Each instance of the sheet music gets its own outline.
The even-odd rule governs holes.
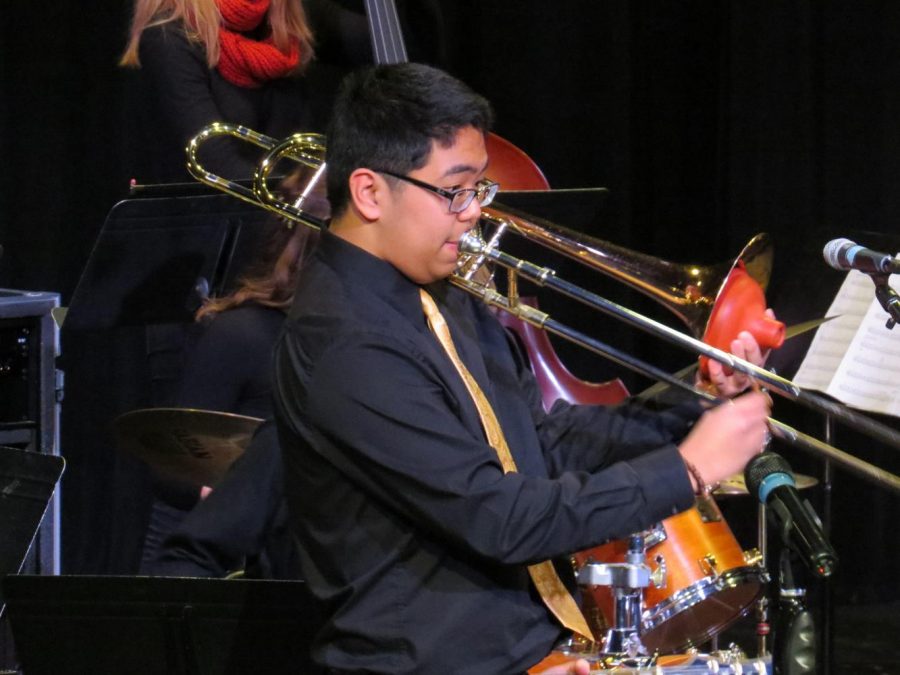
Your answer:
[[[840,315],[840,317],[820,326],[808,352],[794,379],[801,386],[822,391],[853,407],[867,411],[900,416],[900,328],[889,330],[885,327],[888,317],[874,295],[874,285],[867,275],[852,270],[848,274],[826,316]],[[890,281],[894,286],[899,275],[893,275]]]

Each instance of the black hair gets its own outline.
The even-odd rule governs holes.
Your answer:
[[[336,101],[327,136],[327,194],[333,216],[340,216],[349,203],[348,177],[356,168],[365,167],[403,174],[427,164],[433,141],[449,146],[459,130],[471,126],[486,134],[491,127],[493,116],[490,104],[461,81],[434,67],[413,63],[403,63],[370,67],[353,72],[344,79]]]

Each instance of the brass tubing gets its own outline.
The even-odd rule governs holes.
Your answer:
[[[795,401],[813,410],[832,416],[845,424],[900,450],[900,433],[883,424],[818,395],[803,389],[791,381],[667,326],[557,277],[552,270],[520,259],[498,250],[488,250],[483,247],[477,237],[470,232],[461,240],[460,245],[464,252],[485,257],[539,285],[548,287],[646,332],[655,335],[695,353],[711,358],[760,382],[773,392]]]
[[[497,229],[486,244],[477,233],[469,232],[461,243],[460,267],[449,281],[487,302],[635,371],[689,391],[710,401],[716,398],[654,366],[563,326],[542,312],[499,294],[490,283],[476,282],[484,262],[490,260],[509,270],[514,280],[519,274],[533,283],[549,287],[638,328],[748,375],[774,392],[827,415],[895,448],[900,448],[900,432],[806,390],[788,380],[556,277],[554,270],[521,260],[497,250],[502,233],[511,230],[645,292],[682,318],[694,335],[700,335],[719,284],[737,263],[745,264],[748,273],[764,288],[771,270],[771,245],[763,235],[753,239],[733,264],[708,267],[680,266],[582,235],[526,215],[501,211],[499,206],[485,211],[481,220]],[[325,138],[315,134],[296,134],[281,142],[240,126],[216,123],[201,131],[188,146],[188,169],[199,181],[290,219],[315,228],[323,226],[323,219],[304,211],[302,198],[297,204],[286,204],[267,188],[267,181],[274,165],[285,156],[313,168],[315,181],[324,173]],[[206,139],[227,134],[269,150],[254,175],[253,190],[207,171],[197,161],[197,150]],[[900,492],[900,478],[771,418],[768,423],[773,436],[791,444],[825,456],[863,478],[881,486]]]

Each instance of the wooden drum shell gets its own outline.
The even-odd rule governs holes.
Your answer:
[[[653,571],[664,561],[666,572],[665,588],[652,586],[645,588],[640,639],[650,652],[671,653],[700,645],[744,614],[763,589],[766,575],[758,563],[758,554],[742,551],[730,528],[712,498],[702,498],[702,504],[663,521],[660,526],[666,532],[664,541],[653,544],[653,530],[648,530],[645,562]],[[583,609],[597,640],[602,640],[608,627],[614,623],[614,592],[609,586],[595,586],[584,590]],[[628,545],[627,539],[620,539],[577,553],[573,557],[577,569],[589,562],[606,563],[624,563]]]

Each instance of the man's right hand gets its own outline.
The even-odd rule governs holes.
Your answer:
[[[766,393],[750,392],[730,400],[704,413],[678,448],[687,464],[694,466],[706,485],[716,483],[741,472],[749,461],[764,448],[768,437],[767,418],[770,413],[771,400]],[[698,489],[703,486],[694,486]]]

